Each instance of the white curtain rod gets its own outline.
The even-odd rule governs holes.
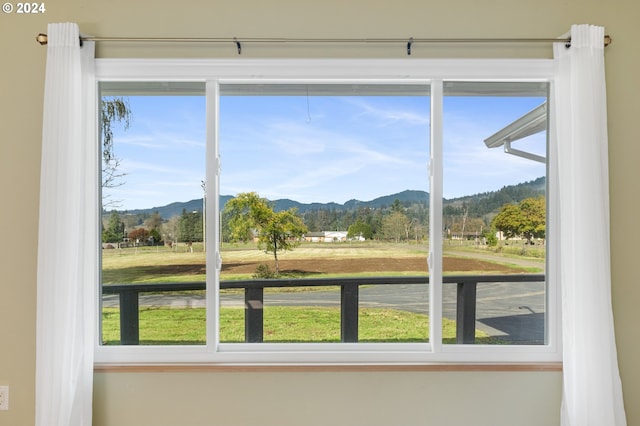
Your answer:
[[[234,43],[240,55],[242,47],[241,42],[256,43],[370,43],[382,44],[406,43],[407,52],[410,56],[413,43],[447,44],[452,43],[470,44],[481,43],[489,44],[504,43],[519,43],[523,44],[534,43],[552,43],[563,42],[570,47],[571,38],[415,38],[411,37],[407,39],[391,38],[279,38],[275,37],[221,38],[175,37],[102,37],[80,36],[80,44],[84,41],[109,42],[151,42],[174,43]],[[41,33],[36,37],[36,41],[42,45],[46,45],[48,41],[48,35]],[[604,45],[607,46],[612,43],[612,38],[608,35],[604,35]]]

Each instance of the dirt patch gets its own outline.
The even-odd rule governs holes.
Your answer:
[[[410,257],[408,258],[372,258],[340,259],[326,258],[281,260],[279,264],[281,273],[311,274],[324,273],[334,274],[339,273],[384,272],[398,272],[409,271],[419,273],[428,271],[426,257]],[[445,257],[443,266],[445,272],[465,272],[480,271],[500,273],[516,272],[521,270],[512,267],[475,259]],[[222,273],[235,274],[253,273],[259,264],[266,264],[273,269],[274,262],[261,262],[223,263]]]
[[[416,275],[425,274],[428,270],[426,258],[421,256],[402,258],[322,258],[288,259],[280,261],[280,273],[301,278],[308,275],[335,274],[381,273],[408,272]],[[204,275],[206,271],[205,264],[181,264],[145,265],[119,269],[103,271],[103,282],[107,283],[128,282],[147,279],[158,278],[164,275],[168,276],[183,275]],[[517,268],[472,258],[444,257],[444,271],[452,274],[472,272],[492,273],[496,274],[526,272],[524,269]],[[273,260],[265,261],[246,261],[226,262],[222,264],[222,276],[236,274],[252,275],[260,264],[267,264],[271,270],[276,269]]]

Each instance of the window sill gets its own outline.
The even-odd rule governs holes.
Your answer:
[[[144,365],[107,364],[94,364],[94,373],[181,373],[204,372],[236,372],[243,373],[266,372],[397,372],[562,372],[562,362],[546,362],[544,363],[444,363],[422,364],[380,364],[324,365],[320,364],[296,365],[230,365],[208,364],[166,364]]]

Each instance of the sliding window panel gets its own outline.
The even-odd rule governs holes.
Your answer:
[[[102,159],[102,236],[101,277],[102,301],[101,344],[107,345],[202,345],[206,343],[205,281],[206,275],[203,192],[206,168],[205,159],[205,83],[175,82],[101,82],[100,87],[100,108]]]
[[[534,82],[445,82],[444,87],[443,110],[443,213],[442,217],[443,289],[443,343],[460,344],[545,345],[547,285],[545,277],[546,266],[547,178],[547,129],[548,83]]]
[[[222,271],[221,275],[220,342],[326,343],[331,342],[428,342],[428,281],[427,277],[428,227],[429,85],[422,84],[390,83],[314,83],[306,84],[220,84],[219,146],[222,166],[220,181]]]

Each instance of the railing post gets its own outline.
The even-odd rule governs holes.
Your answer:
[[[124,290],[119,293],[120,309],[120,335],[121,345],[139,345],[139,293],[135,290]]]
[[[245,343],[259,343],[263,342],[263,316],[264,288],[247,286],[245,289]]]
[[[456,324],[456,342],[459,344],[475,344],[476,302],[476,298],[477,282],[469,281],[457,283],[457,301]]]
[[[358,324],[359,314],[358,310],[359,306],[359,284],[341,284],[341,341],[349,343],[358,342]]]

